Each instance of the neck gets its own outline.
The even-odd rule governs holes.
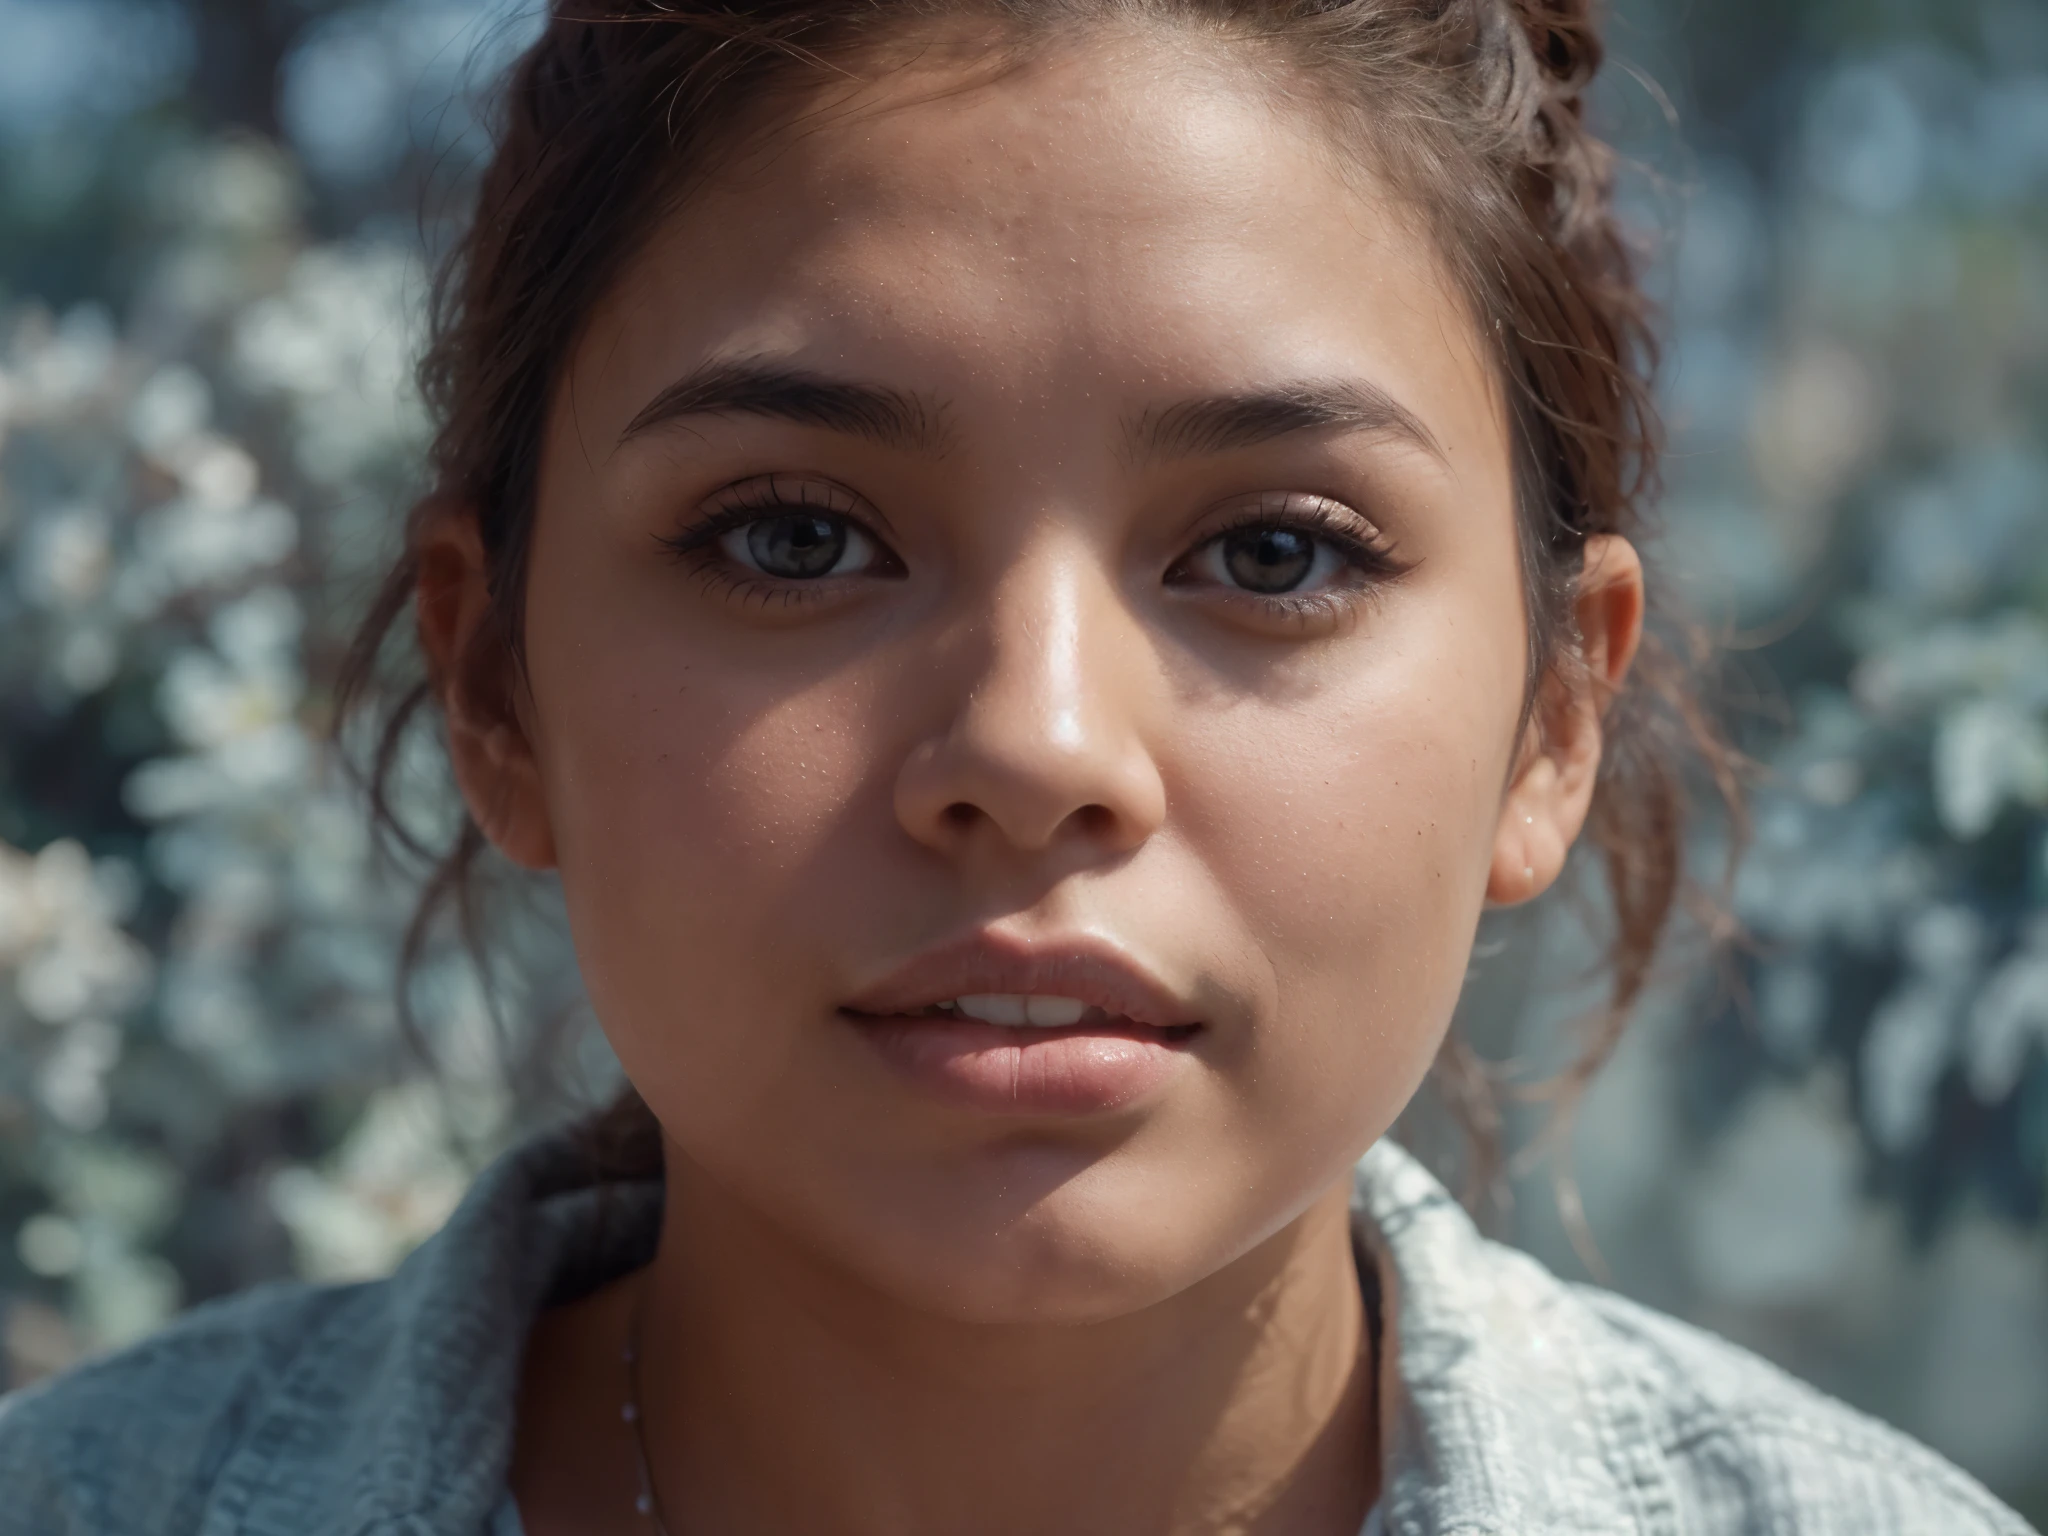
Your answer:
[[[1134,1315],[1080,1327],[965,1323],[902,1306],[802,1251],[672,1155],[661,1249],[639,1280],[640,1391],[647,1450],[670,1529],[679,1533],[780,1530],[908,1536],[975,1530],[993,1536],[1046,1532],[1354,1536],[1378,1487],[1374,1393],[1344,1187],[1335,1187],[1280,1232],[1199,1285]]]

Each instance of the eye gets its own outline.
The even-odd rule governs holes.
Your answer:
[[[777,579],[800,581],[865,572],[875,565],[876,544],[847,518],[804,508],[754,518],[723,533],[717,542],[722,553],[736,563]]]
[[[1401,556],[1375,522],[1344,502],[1322,494],[1275,490],[1217,507],[1189,550],[1163,573],[1165,584],[1213,602],[1215,612],[1256,628],[1278,624],[1295,637],[1321,633],[1370,601],[1414,567]]]
[[[1350,509],[1318,496],[1271,492],[1243,510],[1232,524],[1208,536],[1166,574],[1170,584],[1211,586],[1266,598],[1309,598],[1370,584],[1373,578],[1397,574],[1401,567],[1374,527]]]
[[[1343,565],[1333,551],[1309,534],[1294,528],[1268,526],[1236,530],[1211,542],[1212,562],[1221,580],[1250,592],[1269,596],[1293,592],[1311,584],[1321,585]]]
[[[720,492],[688,527],[657,540],[672,556],[722,584],[763,593],[773,590],[792,597],[807,586],[824,590],[827,578],[901,577],[904,565],[871,529],[882,514],[849,488],[821,477],[775,474],[736,483]]]

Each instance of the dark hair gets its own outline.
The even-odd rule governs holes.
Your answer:
[[[1369,147],[1378,172],[1421,212],[1494,354],[1511,405],[1529,631],[1525,721],[1535,716],[1546,682],[1578,663],[1571,603],[1588,535],[1642,535],[1659,436],[1648,383],[1655,347],[1634,260],[1613,210],[1613,153],[1585,124],[1586,92],[1603,56],[1592,0],[556,0],[544,32],[505,81],[496,141],[468,228],[440,271],[422,380],[436,420],[432,494],[414,510],[406,541],[352,647],[340,693],[343,714],[365,702],[385,644],[414,599],[420,536],[449,501],[475,509],[490,572],[492,642],[516,662],[540,448],[552,392],[589,313],[658,222],[683,203],[694,176],[770,94],[825,80],[824,67],[904,41],[950,18],[985,19],[1020,48],[1091,21],[1147,22],[1201,29],[1290,65],[1339,133]],[[1689,691],[1685,658],[1653,633],[1607,717],[1607,742],[1585,838],[1605,868],[1613,985],[1577,1064],[1556,1080],[1569,1103],[1609,1052],[1644,987],[1682,886],[1690,756],[1734,807],[1734,761]],[[1454,1033],[1438,1063],[1441,1089],[1476,1143],[1467,1175],[1488,1183],[1498,1166],[1498,1106],[1491,1073]],[[467,820],[450,848],[438,851],[402,957],[409,966],[439,912],[452,905],[474,937],[470,884],[485,839]],[[387,789],[404,731],[437,694],[432,678],[417,682],[386,716],[368,778],[375,817],[420,853],[394,819]],[[641,1172],[660,1152],[647,1110],[629,1093],[597,1123]]]

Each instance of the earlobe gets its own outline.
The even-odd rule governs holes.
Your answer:
[[[1603,717],[1608,704],[1621,689],[1641,638],[1644,610],[1644,586],[1641,559],[1624,538],[1605,536],[1588,540],[1574,610],[1576,653],[1544,680],[1538,706],[1503,803],[1486,890],[1488,903],[1505,906],[1523,903],[1547,890],[1559,877],[1591,809],[1602,753]]]
[[[1534,751],[1510,788],[1497,830],[1486,892],[1488,904],[1513,907],[1534,898],[1552,885],[1562,871],[1577,825],[1567,833],[1560,815],[1569,816],[1569,808],[1560,794],[1562,783],[1555,761],[1539,748]]]
[[[511,862],[530,869],[552,868],[556,859],[543,785],[516,693],[519,675],[492,602],[488,564],[474,512],[463,504],[436,508],[419,537],[416,606],[420,641],[428,662],[429,682],[442,708],[452,769],[470,814],[487,839]]]

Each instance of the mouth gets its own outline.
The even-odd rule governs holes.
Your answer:
[[[985,931],[965,941],[919,957],[841,1007],[840,1016],[866,1038],[887,1064],[917,1087],[961,1107],[1002,1115],[1077,1116],[1126,1108],[1162,1089],[1183,1066],[1204,1027],[1188,1006],[1130,955],[1097,939],[1032,943]]]
[[[1158,1026],[1141,1023],[1079,998],[1052,994],[1018,993],[977,993],[893,1012],[890,1018],[971,1021],[1011,1030],[1154,1034],[1173,1042],[1189,1039],[1201,1028],[1195,1023]],[[879,1018],[850,1008],[844,1011],[856,1017]]]

